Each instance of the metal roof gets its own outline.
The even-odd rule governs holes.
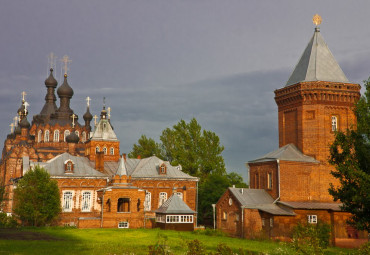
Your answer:
[[[341,209],[342,203],[333,203],[335,202],[329,203],[309,202],[295,202],[297,201],[291,202],[279,201],[280,204],[290,207],[294,209],[298,209],[325,210],[341,211]]]
[[[101,118],[94,131],[92,135],[91,140],[95,140],[114,141],[118,141],[117,137],[109,121],[106,119]]]
[[[314,33],[290,77],[286,84],[286,86],[292,85],[300,82],[313,81],[319,81],[340,82],[347,83],[349,82],[342,70],[329,49],[320,32],[319,28],[316,28]]]
[[[63,153],[51,159],[46,162],[36,162],[30,161],[30,167],[34,166],[39,165],[44,168],[45,168],[48,173],[52,176],[76,177],[106,177],[108,176],[98,171],[91,167],[89,159],[85,157],[74,156],[68,153]],[[65,173],[65,162],[69,160],[73,161],[74,167],[73,173]]]
[[[263,189],[258,189],[236,188],[228,188],[235,198],[236,198],[243,208],[256,209],[275,215],[286,215],[291,216],[296,214],[293,211],[288,209],[284,209],[280,207],[276,204],[274,204],[274,199]]]
[[[270,161],[278,160],[293,161],[301,162],[314,163],[319,163],[319,161],[318,161],[312,157],[305,155],[293,144],[288,144],[284,146],[263,156],[260,158],[250,161],[247,162],[250,163],[254,163]]]
[[[186,214],[192,214],[196,213],[195,211],[191,210],[189,206],[176,194],[174,194],[169,198],[156,210],[154,211],[157,213],[164,213],[169,214],[167,213]]]

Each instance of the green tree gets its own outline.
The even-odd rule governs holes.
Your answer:
[[[57,218],[61,210],[60,196],[58,186],[56,181],[50,179],[50,175],[42,168],[37,166],[30,170],[18,181],[17,187],[14,191],[14,212],[24,224],[34,226],[42,226],[50,223]]]
[[[349,220],[348,223],[360,230],[370,231],[370,78],[366,81],[364,81],[366,89],[365,95],[361,97],[355,108],[355,113],[358,121],[357,130],[348,130],[345,132],[337,132],[333,143],[330,148],[330,157],[329,162],[337,168],[331,174],[340,181],[340,186],[330,185],[329,192],[334,198],[335,201],[340,200],[343,204],[342,209],[351,213],[352,215]]]
[[[172,129],[168,128],[163,131],[160,140],[162,141],[166,159],[170,161],[172,165],[182,165],[183,171],[191,175],[201,177],[206,177],[212,173],[217,173],[221,175],[226,172],[223,158],[221,154],[224,148],[220,143],[219,137],[212,131],[203,130],[194,117],[188,124],[183,120],[176,124]]]
[[[152,138],[148,138],[144,135],[142,135],[138,141],[138,144],[134,144],[132,151],[127,155],[131,158],[136,158],[140,156],[143,157],[141,158],[150,157],[154,155],[162,159],[163,159],[162,152],[162,146],[158,143],[155,142]]]

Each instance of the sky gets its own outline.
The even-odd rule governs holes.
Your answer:
[[[30,104],[28,120],[41,111],[46,93],[44,83],[49,67],[47,57],[51,51],[60,58],[67,54],[72,61],[69,66],[68,82],[75,92],[70,106],[78,116],[81,124],[86,107],[85,97],[92,97],[90,109],[93,115],[100,114],[105,96],[107,106],[111,107],[111,122],[120,141],[120,153],[129,153],[142,134],[159,141],[162,130],[171,127],[183,119],[187,121],[194,117],[204,129],[216,132],[225,148],[223,155],[228,172],[239,172],[246,180],[247,174],[245,163],[278,148],[277,107],[274,100],[274,90],[283,88],[315,30],[311,18],[317,13],[322,16],[321,32],[330,49],[349,80],[354,83],[361,83],[370,76],[370,14],[370,1],[321,0],[317,1],[275,0],[121,0],[39,1],[0,0],[0,140],[4,141],[10,130],[9,126],[21,103],[21,91],[27,91],[26,101]],[[61,62],[57,60],[56,75],[59,86],[62,82]]]

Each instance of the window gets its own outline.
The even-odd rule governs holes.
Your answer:
[[[104,147],[103,148],[104,155],[107,155],[107,149],[108,148]]]
[[[262,227],[265,227],[265,218],[262,218]]]
[[[96,150],[96,153],[100,152],[100,150],[99,146],[97,146],[95,152]]]
[[[69,130],[65,130],[64,135],[64,142],[66,142],[66,138],[70,133],[70,131]]]
[[[238,213],[235,213],[235,221],[239,221],[240,218]]]
[[[158,207],[160,207],[167,199],[167,193],[165,192],[160,192],[159,199]]]
[[[227,220],[227,213],[225,210],[222,215],[222,219],[225,220]]]
[[[273,218],[270,218],[270,228],[274,227],[273,226]]]
[[[146,211],[150,211],[151,209],[151,192],[148,192],[147,190],[144,203],[144,210]]]
[[[103,130],[107,129],[106,128],[106,123],[103,123]]]
[[[44,142],[49,142],[50,136],[50,131],[48,130],[46,130],[44,136]]]
[[[183,193],[179,192],[176,192],[176,193],[183,201]]]
[[[160,222],[165,223],[166,216],[165,215],[157,214],[156,218],[156,222]]]
[[[267,176],[267,189],[272,189],[272,173],[268,173]]]
[[[166,173],[166,166],[164,163],[160,165],[159,170],[159,174],[161,175],[165,175]]]
[[[338,129],[338,125],[337,118],[336,116],[332,116],[331,119],[332,132],[333,131],[337,131]]]
[[[75,131],[75,133],[79,138],[79,131]]]
[[[308,223],[312,224],[316,224],[317,222],[317,215],[309,215],[307,216],[308,218]]]
[[[82,212],[90,212],[91,208],[91,192],[89,191],[84,191],[82,194],[82,199],[81,208]]]
[[[127,222],[119,222],[118,227],[119,228],[129,228],[129,223]]]
[[[59,130],[55,130],[54,132],[54,136],[53,141],[55,142],[59,142],[59,134],[60,134]]]
[[[118,199],[117,208],[117,212],[130,212],[130,199],[128,198],[120,198]]]
[[[63,212],[70,212],[72,211],[73,203],[73,195],[72,191],[65,191],[63,194]]]
[[[193,223],[193,215],[166,215],[166,223]]]
[[[110,149],[110,155],[114,155],[114,148],[112,146]]]
[[[38,132],[38,142],[41,142],[42,136],[42,132],[40,129]]]
[[[69,161],[68,163],[67,161],[66,170],[68,171],[72,171],[72,166],[73,166],[71,161]]]
[[[82,142],[86,142],[86,133],[84,130],[82,133]]]

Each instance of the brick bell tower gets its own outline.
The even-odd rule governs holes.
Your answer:
[[[351,83],[348,80],[330,51],[321,34],[318,26],[321,22],[321,17],[315,14],[314,21],[316,25],[314,33],[289,79],[285,87],[275,91],[275,100],[278,106],[279,143],[279,147],[292,143],[296,145],[304,154],[311,156],[323,163],[327,163],[329,155],[329,148],[334,138],[334,131],[343,131],[356,125],[356,121],[353,109],[355,103],[360,97],[360,85]]]

